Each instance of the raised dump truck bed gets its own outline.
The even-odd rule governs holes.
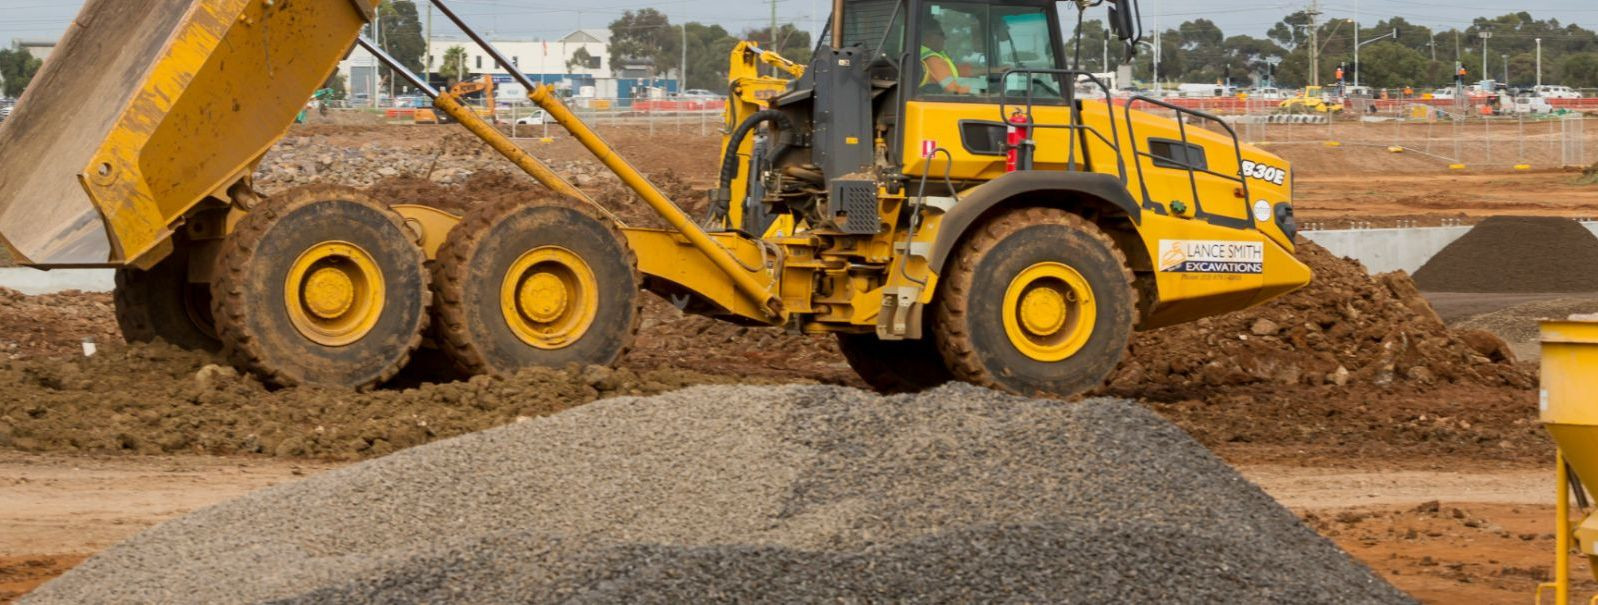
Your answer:
[[[0,236],[18,253],[22,262],[42,266],[153,264],[166,254],[172,224],[197,203],[246,177],[262,155],[284,133],[310,94],[328,77],[372,12],[372,0],[263,1],[259,0],[89,0],[0,131],[0,148],[9,151],[0,161]]]

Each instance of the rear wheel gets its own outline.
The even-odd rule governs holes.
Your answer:
[[[1024,208],[999,214],[976,228],[957,249],[940,285],[934,327],[942,356],[958,379],[1023,394],[1075,395],[1100,385],[1121,360],[1131,335],[1136,306],[1131,273],[1115,244],[1098,227],[1076,215],[1048,208]]]
[[[839,348],[848,364],[865,383],[878,392],[888,394],[920,392],[954,380],[930,335],[922,339],[890,341],[880,339],[873,333],[858,334],[838,332],[837,339]]]
[[[618,360],[634,340],[642,314],[641,281],[633,251],[618,226],[589,207],[560,197],[528,202],[501,203],[474,208],[450,232],[439,251],[434,268],[439,344],[463,370],[473,373],[509,374],[529,366],[560,367],[571,363],[609,365]]]
[[[174,251],[149,270],[122,268],[116,269],[114,303],[117,321],[125,341],[130,343],[151,342],[158,339],[181,348],[214,352],[221,348],[211,314],[209,285],[204,283],[189,283],[188,271],[191,260],[190,249],[180,243]]]
[[[218,333],[233,362],[283,386],[306,384],[367,388],[389,379],[405,364],[427,327],[431,295],[425,258],[398,214],[359,192],[345,188],[320,186],[298,189],[269,199],[250,212],[225,242],[212,292]]]

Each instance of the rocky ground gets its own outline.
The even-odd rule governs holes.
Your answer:
[[[176,454],[197,460],[227,459],[193,454],[234,454],[292,462],[368,459],[399,448],[538,417],[611,395],[651,395],[691,384],[805,382],[860,386],[828,338],[736,326],[684,315],[650,295],[638,344],[618,369],[576,368],[531,371],[508,379],[397,383],[370,394],[266,388],[204,356],[160,346],[121,347],[108,295],[71,293],[36,298],[0,291],[0,382],[11,387],[0,392],[0,449],[34,455]],[[1370,277],[1356,264],[1305,244],[1300,254],[1317,271],[1317,281],[1306,289],[1255,309],[1136,335],[1128,360],[1100,393],[1139,401],[1233,464],[1344,465],[1386,469],[1537,468],[1551,461],[1551,446],[1535,421],[1535,367],[1517,359],[1491,332],[1449,328],[1403,274]],[[355,183],[394,203],[423,203],[458,211],[478,202],[531,193],[538,185],[453,128],[301,126],[263,164],[256,181],[268,193],[312,183]],[[1347,522],[1332,513],[1309,521],[1390,578],[1419,570],[1432,601],[1468,593],[1470,579],[1492,571],[1516,595],[1547,567],[1533,568],[1531,554],[1488,570],[1427,569],[1420,557],[1383,568],[1378,559],[1397,555],[1410,528],[1459,541],[1433,561],[1466,561],[1482,542],[1442,514],[1436,519],[1402,509],[1366,511],[1374,515]],[[618,128],[601,132],[691,211],[701,208],[718,139],[689,132],[656,134]],[[567,137],[524,146],[631,222],[648,225],[649,213]],[[68,563],[9,563],[0,552],[0,585],[37,567],[46,578]],[[1503,527],[1530,526],[1533,512],[1512,515]],[[98,354],[82,357],[84,339],[95,341]]]

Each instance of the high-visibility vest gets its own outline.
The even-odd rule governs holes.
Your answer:
[[[947,65],[950,75],[942,81],[936,81],[937,84],[947,89],[955,82],[955,76],[959,73],[954,61],[945,54],[923,46],[921,49],[921,60],[924,64],[923,75],[920,86],[924,86],[933,82],[930,69],[924,68],[929,59],[941,59]]]

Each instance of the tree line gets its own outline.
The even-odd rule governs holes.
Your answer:
[[[1527,87],[1537,82],[1537,40],[1541,40],[1542,83],[1584,88],[1598,87],[1598,32],[1553,19],[1537,20],[1524,10],[1491,18],[1477,16],[1469,27],[1437,30],[1396,17],[1363,22],[1358,25],[1360,84],[1379,88],[1432,87],[1452,84],[1457,64],[1466,68],[1465,82],[1491,79]],[[1290,13],[1269,28],[1264,38],[1242,35],[1227,36],[1212,20],[1199,18],[1161,32],[1159,79],[1166,82],[1226,82],[1241,85],[1274,81],[1278,86],[1299,87],[1310,82],[1311,15],[1305,10]],[[1319,47],[1319,79],[1322,84],[1334,82],[1337,67],[1344,66],[1346,83],[1353,79],[1355,26],[1348,18],[1321,18],[1313,28]],[[1106,30],[1101,22],[1084,22],[1081,27],[1081,66],[1095,71],[1113,69],[1117,64],[1113,41],[1107,66],[1102,51]],[[1153,80],[1153,35],[1145,46],[1134,60],[1134,78],[1143,81]],[[1481,33],[1487,33],[1486,74],[1482,73],[1483,60]],[[1075,39],[1067,41],[1067,55],[1076,54]]]

